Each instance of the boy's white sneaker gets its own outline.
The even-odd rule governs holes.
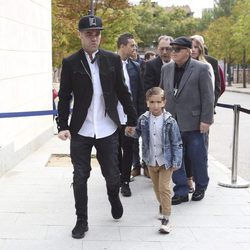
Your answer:
[[[163,218],[161,222],[161,226],[159,230],[159,232],[163,234],[167,234],[170,233],[171,229],[171,226],[169,220],[168,220],[164,218]]]

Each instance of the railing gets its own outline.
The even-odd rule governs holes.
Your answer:
[[[240,181],[242,182],[237,181],[237,173],[238,153],[238,146],[239,126],[239,115],[240,111],[245,113],[250,114],[250,110],[243,108],[239,105],[238,104],[232,105],[217,103],[217,106],[220,107],[226,108],[233,109],[234,113],[234,120],[233,135],[233,139],[232,158],[232,166],[231,177],[231,181],[230,183],[220,182],[218,183],[220,186],[234,188],[245,188],[249,187],[250,184],[248,182]]]

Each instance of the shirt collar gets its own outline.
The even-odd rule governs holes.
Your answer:
[[[124,64],[128,64],[128,59],[124,60],[122,60],[123,65]]]
[[[92,52],[92,61],[94,59],[96,55],[99,51],[98,49],[97,52],[96,50],[93,54]],[[85,50],[84,52],[87,59],[88,57],[89,61],[91,61],[91,59],[89,55]]]

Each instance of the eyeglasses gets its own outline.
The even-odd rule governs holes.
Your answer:
[[[163,52],[165,49],[167,52],[171,52],[172,50],[172,48],[170,47],[160,47],[159,50]]]
[[[172,47],[171,50],[173,52],[178,53],[182,50],[187,49],[186,47]]]

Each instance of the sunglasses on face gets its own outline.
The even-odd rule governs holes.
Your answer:
[[[172,47],[171,50],[173,52],[178,53],[182,50],[187,49],[186,47]]]

